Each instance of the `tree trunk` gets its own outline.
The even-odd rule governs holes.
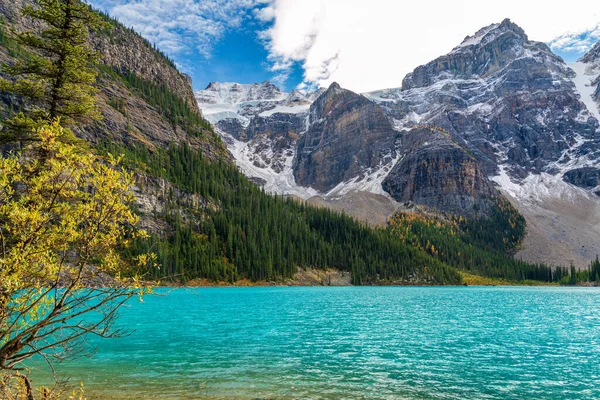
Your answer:
[[[28,400],[34,400],[33,390],[32,387],[31,382],[27,376],[23,375],[20,377],[22,377],[25,387],[26,392],[25,393],[25,399]]]

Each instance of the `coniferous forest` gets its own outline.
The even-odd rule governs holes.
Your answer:
[[[133,148],[104,144],[101,151],[126,155],[132,166],[169,180],[179,187],[209,200],[215,207],[208,207],[207,215],[185,221],[178,212],[167,212],[166,216],[173,230],[166,237],[154,236],[149,240],[137,240],[131,255],[152,251],[157,253],[161,268],[159,275],[180,277],[184,280],[195,278],[206,278],[217,281],[234,281],[242,277],[254,280],[276,280],[293,277],[298,267],[333,268],[352,272],[353,284],[366,284],[381,281],[407,281],[419,277],[422,283],[455,284],[461,281],[457,271],[432,257],[424,251],[404,243],[384,229],[374,229],[347,216],[324,209],[305,205],[297,200],[268,195],[239,172],[235,166],[220,161],[211,163],[198,152],[186,146],[172,146],[167,150],[152,153],[140,146]],[[177,197],[165,198],[172,211],[180,207]]]

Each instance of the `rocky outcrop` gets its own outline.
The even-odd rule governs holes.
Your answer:
[[[294,162],[294,175],[298,184],[311,187],[323,192],[327,192],[339,184],[359,176],[364,170],[380,166],[386,158],[390,159],[395,156],[395,144],[396,132],[380,107],[363,96],[341,88],[337,83],[333,83],[310,107],[310,126],[299,141],[296,158]]]
[[[594,45],[583,57],[581,57],[579,61],[585,63],[600,63],[600,41]]]
[[[142,228],[154,234],[163,235],[168,233],[171,228],[168,222],[162,218],[156,218],[160,215],[166,215],[171,210],[176,209],[183,221],[187,222],[196,220],[199,213],[204,213],[217,208],[216,204],[198,195],[182,190],[167,180],[143,174],[137,173],[135,176],[136,185],[131,188],[135,196],[135,202],[136,212],[141,216],[140,223]]]
[[[600,169],[593,167],[581,167],[583,168],[574,169],[567,172],[563,176],[565,181],[572,184],[583,188],[590,189],[596,188],[600,183]]]
[[[402,137],[400,149],[401,158],[383,182],[383,189],[389,193],[399,202],[412,202],[435,209],[470,217],[486,215],[492,206],[491,198],[500,195],[490,183],[474,157],[465,149],[453,141],[443,130],[428,128],[417,128],[408,132]]]
[[[192,109],[199,111],[194,95],[190,78],[177,70],[173,62],[169,60],[162,54],[154,50],[148,41],[119,23],[113,21],[111,30],[104,32],[91,33],[90,37],[92,45],[101,55],[101,62],[112,67],[121,73],[133,72],[138,76],[157,85],[165,85],[173,92],[179,94]]]

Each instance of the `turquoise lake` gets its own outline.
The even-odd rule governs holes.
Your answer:
[[[508,399],[600,399],[600,288],[434,287],[275,288],[210,288],[173,290],[162,296],[146,296],[144,303],[132,302],[120,320],[120,326],[134,330],[129,336],[118,339],[91,339],[90,344],[98,348],[92,357],[59,364],[59,372],[76,382],[84,381],[87,399]],[[33,372],[39,385],[42,373],[36,366]]]

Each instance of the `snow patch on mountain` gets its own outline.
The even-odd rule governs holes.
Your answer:
[[[547,200],[555,199],[568,200],[582,197],[591,199],[592,195],[587,191],[565,182],[562,178],[562,175],[552,175],[544,172],[539,174],[530,174],[525,179],[518,181],[511,177],[508,172],[510,167],[505,164],[499,166],[500,171],[499,175],[489,178],[493,181],[507,194],[516,199],[526,204],[542,203]]]
[[[341,198],[353,191],[360,192],[366,192],[384,196],[390,199],[393,199],[388,193],[383,190],[382,184],[396,164],[401,160],[401,156],[400,152],[396,152],[397,155],[393,159],[388,159],[376,168],[369,169],[362,175],[345,182],[342,182],[325,194],[325,197],[331,199],[336,199]]]
[[[222,120],[229,119],[235,119],[239,120],[242,124],[242,126],[247,127],[250,121],[250,119],[239,114],[239,108],[237,105],[225,104],[201,104],[202,108],[201,108],[203,116],[211,123],[214,124]]]
[[[271,109],[263,111],[258,115],[262,117],[268,117],[274,114],[279,113],[299,114],[300,113],[307,112],[310,107],[310,103],[305,104],[291,105],[278,105]]]
[[[472,46],[479,45],[486,35],[498,28],[501,24],[493,24],[481,29],[472,36],[467,36],[460,45],[457,46],[453,51],[457,51],[462,48]]]
[[[252,148],[252,142],[242,142],[221,131],[218,131],[227,144],[230,151],[234,157],[236,164],[245,175],[251,178],[257,178],[262,181],[264,189],[269,193],[283,195],[293,195],[302,199],[308,199],[319,194],[316,190],[309,188],[297,185],[293,174],[293,161],[295,153],[292,151],[286,153],[283,170],[279,173],[270,168],[262,168],[257,166],[253,160],[256,154]]]
[[[600,74],[600,73],[594,73],[588,64],[581,62],[568,63],[568,65],[577,75],[572,79],[580,96],[581,100],[586,106],[591,115],[595,117],[600,123],[600,106],[593,98],[596,88],[591,84]]]

